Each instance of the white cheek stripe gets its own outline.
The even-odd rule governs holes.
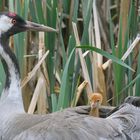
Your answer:
[[[3,14],[0,18],[0,30],[1,32],[5,32],[9,30],[13,25],[11,22],[12,19],[4,15]]]

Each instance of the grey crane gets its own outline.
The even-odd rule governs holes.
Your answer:
[[[136,96],[138,97],[134,96],[128,96],[128,98],[127,96],[123,102],[124,103],[128,103],[133,105],[137,107],[140,107],[140,103],[139,100],[140,102],[140,97]],[[109,112],[107,113],[106,117],[111,115],[113,113],[117,111],[118,109],[119,111],[119,108],[123,107],[123,104],[122,104],[118,106],[113,109]]]
[[[44,31],[45,29],[51,31],[56,31],[52,29],[44,27],[34,23],[25,21],[17,15],[13,13],[0,13],[0,54],[6,75],[6,81],[4,90],[2,94],[4,98],[0,102],[0,139],[3,140],[138,140],[140,136],[140,108],[130,103],[125,103],[122,107],[107,118],[99,118],[93,117],[88,115],[90,107],[84,106],[74,108],[70,108],[60,111],[46,115],[30,115],[25,112],[23,106],[21,94],[20,81],[20,76],[18,64],[17,60],[15,56],[8,46],[8,41],[10,36],[23,31],[30,30],[40,30]]]

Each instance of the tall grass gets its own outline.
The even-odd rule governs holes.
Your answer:
[[[43,84],[46,88],[46,104],[48,111],[52,112],[71,106],[76,106],[78,97],[78,105],[88,104],[87,98],[88,92],[101,92],[104,97],[104,104],[108,105],[107,99],[112,99],[111,105],[119,104],[125,96],[132,95],[139,95],[139,85],[140,81],[139,77],[140,67],[138,64],[137,70],[134,66],[134,62],[140,63],[140,57],[133,57],[133,56],[138,56],[139,52],[134,49],[124,62],[121,59],[124,54],[137,35],[138,23],[139,25],[137,9],[134,2],[131,0],[129,8],[125,13],[128,18],[124,18],[125,15],[122,15],[117,12],[123,10],[123,6],[119,9],[115,0],[108,2],[104,1],[90,0],[87,1],[83,0],[71,0],[66,1],[46,0],[42,1],[36,0],[8,0],[6,4],[5,0],[0,1],[1,11],[8,10],[15,12],[27,20],[28,19],[38,23],[50,26],[54,28],[58,29],[58,33],[45,33],[45,39],[44,44],[45,51],[49,50],[49,54],[39,70],[43,75],[46,80]],[[13,41],[15,53],[19,62],[22,78],[26,77],[38,60],[39,52],[38,54],[39,46],[38,41],[39,43],[38,33],[21,33],[14,36],[14,41]],[[35,90],[37,81],[40,79],[37,73],[24,88],[24,101],[27,110],[31,100]],[[78,86],[85,80],[87,80],[88,84],[82,92],[80,98],[77,93]],[[4,75],[1,71],[0,76],[0,90],[1,92],[4,84]],[[73,28],[72,24],[73,22],[78,30],[76,38]],[[77,43],[77,36],[79,39],[79,44],[80,48],[76,49]],[[82,48],[82,53],[80,56],[77,50]],[[104,63],[111,59],[113,63]],[[24,58],[25,54],[30,56],[28,58]],[[102,82],[98,79],[102,79],[101,74],[104,78]],[[90,85],[90,91],[86,88]],[[102,74],[100,73],[99,68],[102,70]],[[107,5],[104,9],[102,5]],[[100,56],[96,54],[100,52]],[[85,66],[81,66],[83,62]],[[85,68],[88,71],[85,73]],[[125,20],[126,25],[123,24]],[[2,72],[2,65],[0,69]],[[134,74],[133,69],[136,71]]]

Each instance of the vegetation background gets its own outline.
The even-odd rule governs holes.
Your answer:
[[[139,0],[61,0],[0,0],[0,11],[10,11],[16,13],[27,20],[50,26],[58,30],[58,33],[37,33],[35,32],[21,33],[11,38],[10,43],[11,48],[15,53],[19,62],[22,80],[21,84],[23,92],[23,96],[25,108],[28,113],[33,113],[35,112],[43,114],[48,112],[52,112],[71,106],[83,105],[88,104],[88,95],[93,92],[100,92],[103,96],[103,105],[109,105],[114,106],[121,103],[124,98],[129,95],[133,95],[140,96],[140,65],[139,44],[140,36],[138,35],[139,31]],[[0,65],[0,91],[2,91],[5,80],[5,76],[2,65]]]

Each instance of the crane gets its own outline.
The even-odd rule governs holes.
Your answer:
[[[2,62],[6,75],[6,81],[4,90],[2,93],[2,99],[9,94],[12,89],[10,88],[14,88],[14,90],[18,90],[14,93],[16,94],[17,92],[18,96],[20,96],[22,95],[18,93],[22,92],[20,90],[20,75],[18,63],[15,56],[14,55],[10,50],[8,46],[9,42],[9,37],[14,34],[16,34],[20,32],[23,32],[29,30],[41,31],[56,32],[56,30],[50,27],[45,26],[35,23],[28,21],[24,21],[24,20],[14,13],[10,12],[8,13],[4,12],[0,14],[0,37],[1,51],[5,51],[4,52],[9,54],[9,58],[8,55],[6,55],[2,57]],[[9,68],[7,64],[7,63],[14,63],[13,65],[11,64],[11,66],[15,66],[14,67],[10,67],[10,64],[9,64]],[[7,58],[5,57],[7,56]]]
[[[14,54],[10,49],[10,47],[8,47],[9,37],[17,33],[29,30],[44,31],[55,31],[54,29],[43,26],[24,20],[16,14],[7,12],[8,13],[0,13],[0,54],[2,62],[6,75],[6,81],[4,90],[2,94],[4,98],[0,100],[0,139],[3,140],[113,140],[127,140],[129,139],[138,140],[140,136],[140,108],[134,104],[128,103],[124,103],[123,107],[118,110],[106,118],[100,118],[89,116],[90,106],[83,106],[72,108],[65,109],[57,112],[45,115],[33,115],[25,113],[23,106],[22,95],[21,97],[20,77],[19,68],[17,60]],[[140,102],[140,99],[137,100]]]
[[[140,107],[140,103],[139,100],[140,102],[140,97],[136,96],[128,96],[128,98],[127,96],[123,102],[124,103],[132,104],[133,105],[137,107]],[[109,112],[108,112],[106,116],[110,116],[110,115],[118,110],[119,110],[119,108],[123,107],[123,104],[122,104],[118,106],[113,109]]]
[[[88,96],[90,104],[91,108],[89,115],[90,113],[90,115],[95,117],[99,117],[99,107],[100,107],[102,103],[103,97],[101,93],[93,93],[89,94],[89,98]]]

